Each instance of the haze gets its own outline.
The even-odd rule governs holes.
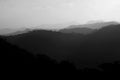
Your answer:
[[[119,21],[120,23],[120,0],[0,0],[0,28],[12,28],[29,27],[38,26],[44,24],[57,24],[62,23],[77,22],[81,24],[85,23],[92,20],[96,20],[111,21]]]

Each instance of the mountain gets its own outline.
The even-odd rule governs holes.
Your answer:
[[[34,54],[44,54],[52,58],[52,59],[56,59],[58,62],[64,60],[66,60],[73,63],[77,66],[82,67],[94,67],[105,62],[109,62],[120,61],[120,35],[119,37],[120,31],[120,25],[110,25],[100,29],[93,33],[87,35],[77,34],[67,34],[59,32],[50,31],[42,30],[37,30],[22,34],[11,36],[7,36],[7,41],[12,44],[16,45]]]
[[[67,29],[76,28],[86,28],[99,29],[106,26],[113,25],[118,25],[120,23],[113,21],[108,22],[104,22],[100,21],[102,22],[98,22],[90,23],[88,22],[87,24],[79,25],[72,25],[66,28],[69,28]]]
[[[16,35],[20,34],[27,33],[33,30],[29,28],[23,28],[25,29],[18,30],[8,34],[6,34],[7,36],[12,35]]]
[[[4,71],[8,72],[12,72],[11,71],[15,73],[16,75],[16,73],[25,72],[22,74],[28,74],[28,73],[33,75],[34,74],[37,72],[41,74],[44,72],[48,72],[53,73],[53,72],[58,73],[62,72],[69,74],[67,73],[72,74],[76,74],[74,73],[79,72],[79,74],[85,72],[104,72],[102,71],[107,72],[118,72],[120,71],[119,67],[120,67],[119,61],[117,61],[113,63],[105,63],[98,66],[101,69],[90,68],[78,69],[77,70],[73,64],[67,61],[62,61],[59,63],[56,62],[56,60],[54,60],[49,57],[45,55],[39,55],[41,54],[34,55],[31,53],[25,50],[20,48],[20,47],[14,45],[7,42],[5,37],[1,36],[0,37],[0,48],[1,66],[2,64],[1,68],[6,70],[3,71],[6,72]]]
[[[76,33],[85,34],[89,34],[96,31],[97,30],[93,29],[84,27],[82,28],[67,28],[59,30],[59,32],[66,33]]]
[[[67,22],[55,24],[43,24],[39,26],[32,27],[32,29],[41,29],[50,30],[57,31],[66,27],[70,26],[71,25],[75,25],[80,24],[74,21],[70,21],[72,22]]]
[[[66,28],[59,30],[60,32],[65,33],[75,33],[88,34],[95,32],[99,29],[103,27],[111,25],[116,25],[120,23],[114,22],[105,22],[99,21],[101,22],[89,22],[88,24],[78,25],[72,25]]]
[[[63,27],[68,27],[69,25],[73,25],[74,23],[74,25],[79,23],[75,22],[64,22],[66,23],[52,24],[43,24],[39,26],[28,27],[14,28],[4,28],[0,29],[0,35],[15,35],[24,33],[34,30],[45,30],[58,31],[60,29],[65,28]]]
[[[0,35],[8,36],[11,35],[16,35],[26,33],[30,31],[31,31],[33,30],[29,28],[25,28],[23,27],[21,28],[6,28],[0,29]]]
[[[31,27],[27,28],[29,27],[15,28],[6,28],[0,29],[0,35],[15,35],[24,33],[34,30],[46,30],[57,31],[65,33],[77,33],[88,34],[93,32],[97,30],[95,29],[98,29],[102,27],[114,24],[115,25],[120,24],[116,22],[111,22],[113,21],[109,22],[93,22],[95,23],[91,22],[93,23],[89,22],[88,24],[78,25],[80,23],[75,22],[71,22],[58,24],[44,24],[39,26],[33,27]]]
[[[49,57],[45,55],[41,55],[39,54],[35,55],[25,50],[18,47],[19,46],[12,45],[12,44],[7,42],[5,37],[1,36],[0,37],[0,49],[1,65],[2,65],[1,68],[6,70],[3,71],[10,72],[11,72],[11,71],[16,73],[23,72],[24,72],[23,74],[25,73],[26,76],[26,73],[33,74],[35,74],[35,72],[39,72],[41,74],[44,72],[52,72],[54,71],[59,72],[61,71],[64,72],[62,71],[66,72],[77,71],[77,70],[74,66],[74,65],[66,61],[63,61],[59,63],[56,62],[56,60],[54,60]]]
[[[15,29],[7,28],[3,28],[5,29],[0,29],[0,35],[4,35],[12,33],[16,30]]]

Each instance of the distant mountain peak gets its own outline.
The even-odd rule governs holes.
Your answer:
[[[108,22],[100,21],[90,21],[90,23],[81,25],[72,25],[66,28],[60,30],[60,32],[65,33],[75,33],[88,34],[95,32],[97,30],[107,26],[113,25],[117,25],[120,23],[113,21]]]
[[[73,28],[86,28],[84,27],[88,28],[97,29],[107,26],[112,25],[116,25],[120,24],[120,23],[113,21],[103,22],[105,21],[91,21],[85,24],[79,25],[73,25],[66,27],[70,29]]]

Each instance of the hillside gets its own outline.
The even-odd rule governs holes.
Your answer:
[[[44,72],[52,72],[50,71],[54,72],[52,71],[61,72],[59,71],[63,72],[62,71],[66,72],[77,71],[77,70],[73,64],[66,61],[63,61],[59,63],[56,62],[56,60],[54,60],[49,57],[45,55],[39,55],[41,54],[34,55],[31,53],[25,50],[20,48],[20,47],[14,45],[7,42],[5,37],[1,36],[0,37],[0,51],[1,63],[1,67],[3,70],[3,72],[12,74],[14,73],[16,74],[21,72],[25,72],[21,74],[25,74],[25,75],[29,73],[30,74],[32,75],[36,73],[36,74],[40,74]],[[11,73],[12,71],[13,73]],[[80,71],[81,73],[81,70]]]
[[[75,33],[78,34],[76,33],[81,34],[88,34],[92,33],[96,31],[95,29],[87,28],[67,28],[59,30],[59,32],[66,33]]]
[[[105,63],[101,65],[97,66],[101,69],[100,70],[98,69],[92,68],[94,69],[89,68],[79,69],[79,70],[75,68],[75,66],[73,64],[66,61],[62,61],[59,63],[45,55],[39,55],[41,54],[33,55],[33,54],[28,52],[25,50],[18,47],[7,42],[6,43],[6,39],[4,37],[0,37],[0,53],[2,61],[1,62],[1,67],[3,70],[5,72],[13,74],[15,72],[15,74],[22,72],[25,72],[21,74],[28,74],[28,73],[32,75],[36,73],[37,71],[38,73],[36,74],[40,74],[44,72],[50,72],[51,74],[51,70],[53,72],[58,72],[56,73],[62,72],[71,74],[75,73],[74,74],[78,74],[78,73],[75,72],[80,72],[79,73],[87,72],[102,72],[100,71],[109,72],[118,72],[120,71],[119,66],[120,68],[120,62],[117,61],[113,63]],[[13,73],[11,73],[12,71]]]
[[[81,67],[94,67],[97,65],[101,64],[105,62],[113,62],[117,60],[119,61],[120,59],[120,35],[119,37],[120,31],[120,25],[112,25],[99,29],[98,31],[88,35],[76,34],[68,34],[57,32],[56,32],[41,30],[34,31],[27,33],[14,36],[11,36],[7,37],[8,42],[9,42],[18,46],[26,50],[35,54],[44,54],[52,58],[52,59],[56,59],[58,62],[62,60],[66,60],[73,63],[78,66]]]
[[[89,23],[81,25],[72,25],[60,30],[59,31],[59,32],[66,33],[75,33],[86,34],[90,34],[95,32],[99,29],[110,25],[117,25],[120,23],[114,22],[110,21],[112,22],[101,22]]]

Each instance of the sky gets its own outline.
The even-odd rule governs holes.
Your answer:
[[[119,21],[120,23],[120,0],[0,0],[0,28],[12,28],[27,27],[31,27],[38,26],[44,24],[56,24],[73,22],[77,22],[81,24],[83,24],[89,21],[94,20],[112,21]]]

